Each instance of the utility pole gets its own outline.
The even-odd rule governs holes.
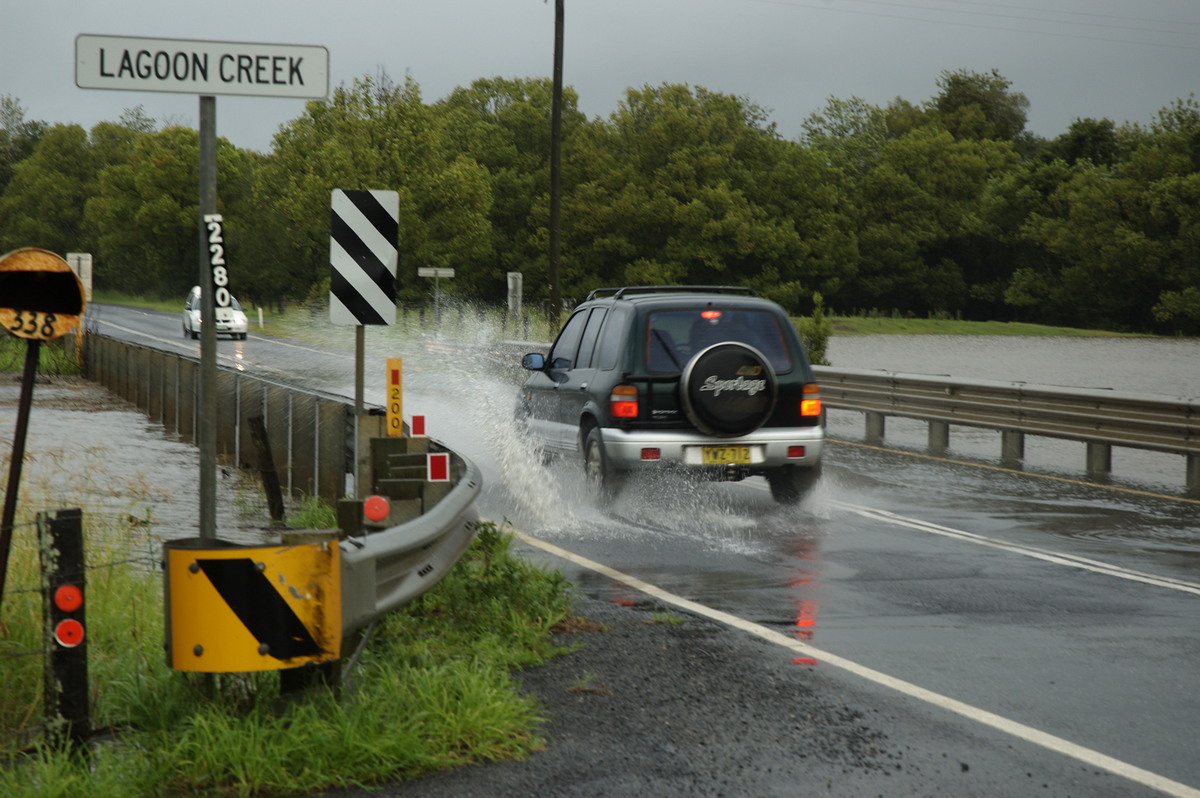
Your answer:
[[[555,32],[550,153],[550,215],[549,232],[550,308],[550,329],[557,329],[561,313],[560,260],[561,196],[562,94],[563,38],[564,24],[564,0],[555,0]]]

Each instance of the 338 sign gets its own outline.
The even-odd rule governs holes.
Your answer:
[[[23,248],[0,257],[0,327],[17,337],[33,340],[52,340],[63,336],[78,325],[83,315],[86,303],[82,284],[67,262],[59,256],[46,250],[35,248]]]

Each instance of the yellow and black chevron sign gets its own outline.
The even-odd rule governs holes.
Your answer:
[[[166,595],[168,665],[175,670],[205,672],[241,672],[283,669],[335,660],[340,657],[341,623],[340,561],[337,540],[308,544],[250,547],[210,540],[190,539],[165,543],[167,564]]]

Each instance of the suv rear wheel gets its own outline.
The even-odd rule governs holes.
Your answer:
[[[798,503],[800,499],[810,491],[819,478],[821,473],[820,465],[812,467],[785,466],[768,472],[766,476],[772,496],[779,504],[792,505]]]
[[[610,500],[619,493],[624,483],[624,473],[613,470],[605,453],[599,428],[593,427],[588,430],[584,442],[584,465],[585,477],[590,491],[598,500]]]

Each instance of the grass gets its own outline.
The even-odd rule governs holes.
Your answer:
[[[558,575],[513,556],[510,535],[493,524],[480,524],[473,545],[447,577],[415,601],[380,620],[349,686],[341,690],[317,688],[292,701],[279,700],[278,673],[203,675],[172,672],[164,665],[161,586],[143,565],[127,562],[89,572],[89,653],[94,695],[93,724],[110,732],[87,756],[40,746],[18,753],[12,731],[38,722],[41,657],[0,657],[0,724],[0,794],[14,798],[87,795],[96,798],[183,794],[233,796],[306,794],[321,789],[395,781],[471,762],[521,758],[542,747],[537,732],[541,719],[536,701],[515,691],[509,671],[539,664],[565,650],[552,643],[551,629],[569,615],[569,585]],[[33,590],[19,590],[3,603],[3,651],[37,647],[41,600]],[[102,535],[88,534],[88,559],[119,558],[123,546],[145,547],[139,529],[122,536],[106,529]],[[25,546],[19,548],[9,585],[36,585],[36,564]],[[112,549],[96,548],[96,539],[109,540]]]
[[[1046,337],[1116,337],[1129,335],[1120,333],[1014,322],[980,321],[967,321],[951,319],[921,319],[872,315],[868,316],[832,316],[833,335],[869,335],[876,334],[899,335],[978,335]]]
[[[850,316],[830,316],[834,335],[976,335],[1093,337],[1130,335],[1122,333],[1016,322],[982,321],[969,321],[947,318],[907,318],[897,314],[870,313]],[[96,292],[94,302],[129,305],[178,313],[183,301],[149,299],[109,292]],[[530,340],[551,340],[558,331],[550,329],[544,316],[533,314],[528,336]],[[408,324],[419,330],[427,330],[429,326],[414,312],[401,309],[398,314],[397,324]],[[290,316],[296,316],[300,325],[306,324],[310,316],[309,310],[294,307],[285,313],[271,312],[277,321],[284,321]],[[457,309],[447,302],[443,319],[451,328],[457,318]],[[524,330],[507,330],[509,337],[523,337]],[[490,310],[487,315],[495,320],[504,315]],[[430,317],[434,311],[430,306],[425,315]]]
[[[39,348],[37,374],[42,375],[76,375],[80,373],[80,369],[76,362],[73,344],[74,336],[41,343]],[[22,375],[29,344],[27,340],[0,333],[0,374],[10,373]]]

